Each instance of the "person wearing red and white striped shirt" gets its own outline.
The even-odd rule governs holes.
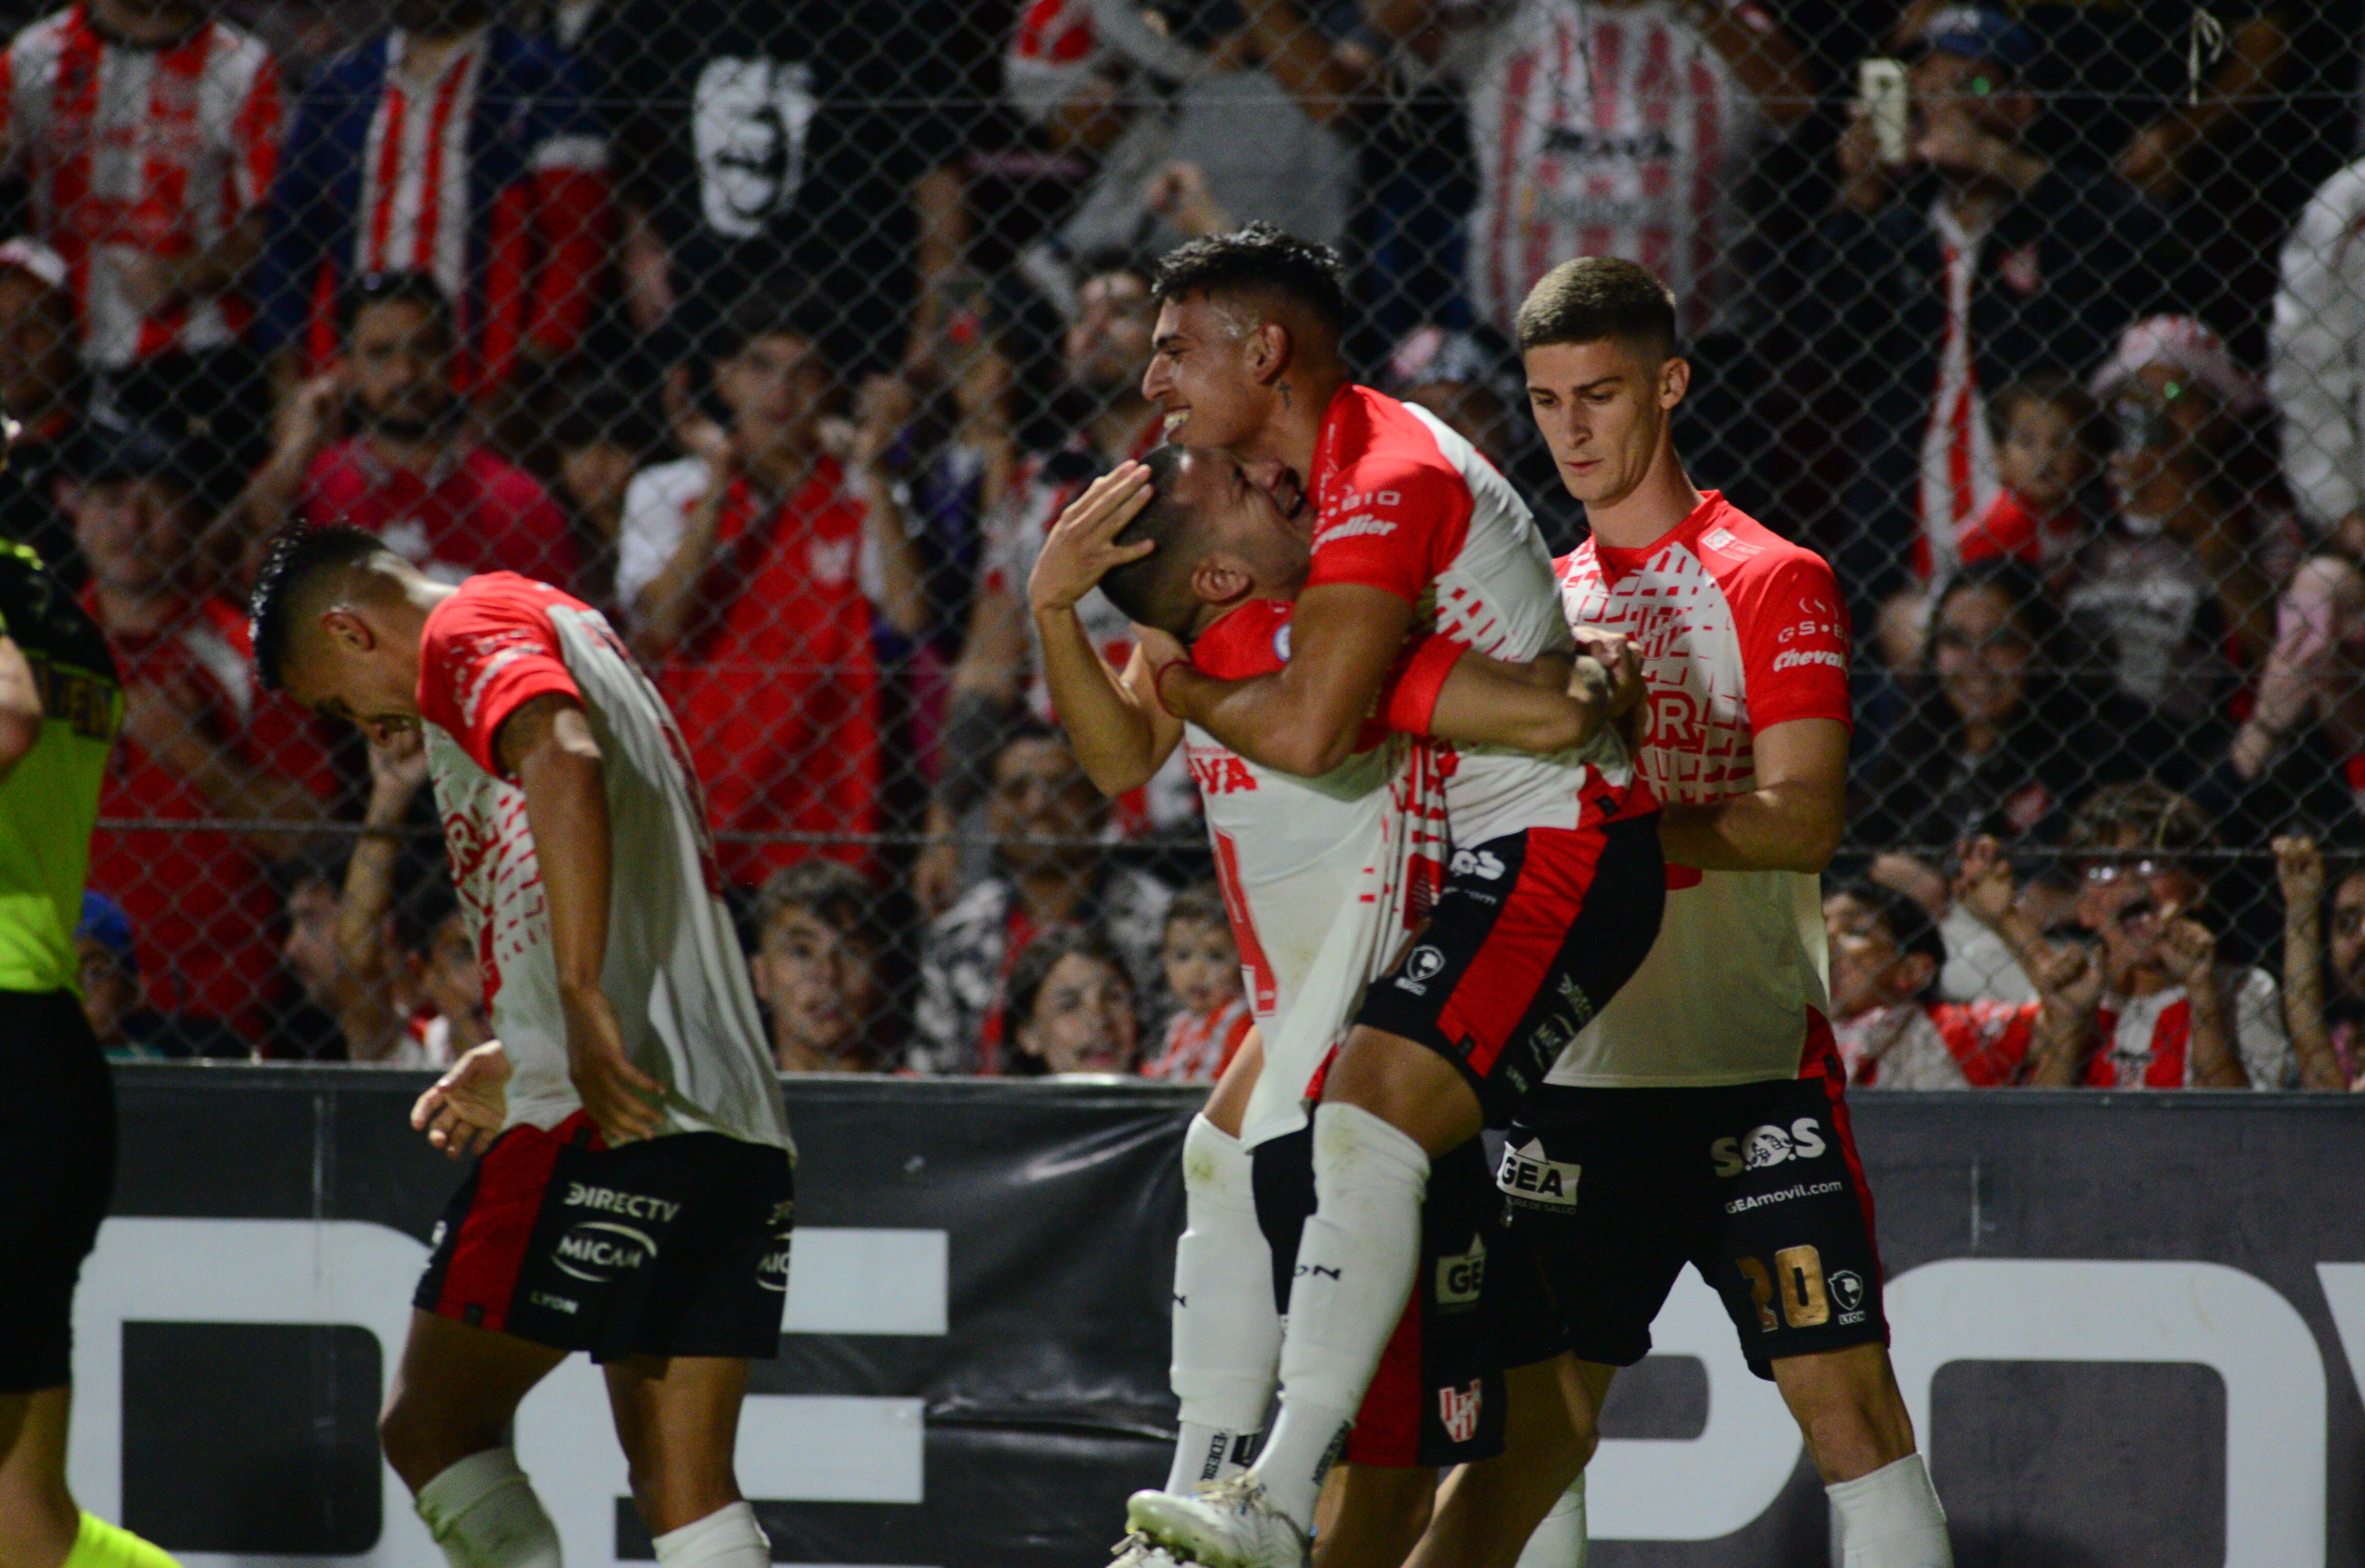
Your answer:
[[[0,57],[0,118],[9,163],[30,183],[32,228],[68,264],[80,313],[84,360],[118,371],[171,351],[200,354],[230,346],[253,314],[237,286],[262,246],[262,206],[275,168],[281,106],[279,67],[261,41],[186,0],[151,6],[126,0],[85,0],[24,28]]]
[[[1508,335],[1526,293],[1552,266],[1575,255],[1609,255],[1641,263],[1666,280],[1676,296],[1687,337],[1713,330],[1731,295],[1719,263],[1742,235],[1733,198],[1767,129],[1795,122],[1816,97],[1793,46],[1765,10],[1748,0],[1526,0],[1484,8],[1430,2],[1388,8],[1378,21],[1465,89],[1481,190],[1469,224],[1468,283],[1474,312]]]
[[[1180,892],[1168,908],[1160,956],[1168,991],[1177,1003],[1156,1056],[1141,1068],[1141,1076],[1178,1082],[1216,1083],[1257,1023],[1245,991],[1241,958],[1221,890],[1216,882],[1202,882]]]
[[[1822,902],[1830,959],[1831,1027],[1852,1089],[1940,1090],[2005,1085],[2016,1081],[2030,1047],[2044,1003],[1981,1001],[1961,1003],[1938,1001],[1934,989],[1947,959],[1945,939],[1926,911],[1902,895],[1870,884],[1835,889]]]

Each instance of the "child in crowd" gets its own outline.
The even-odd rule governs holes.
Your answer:
[[[1945,966],[1946,946],[1930,913],[1912,899],[1871,883],[1837,887],[1822,902],[1829,946],[1833,1027],[1852,1088],[1931,1090],[2009,1085],[2018,1081],[2043,1015],[2044,1003],[1946,1002],[1936,1000],[1937,978]]]
[[[1014,1045],[1007,1070],[1017,1076],[1128,1073],[1134,1070],[1139,1040],[1134,991],[1121,954],[1104,934],[1089,927],[1059,926],[1039,935],[1020,953],[1006,979],[1003,1014],[1006,1037]]]
[[[1212,882],[1200,882],[1177,894],[1167,913],[1161,951],[1167,991],[1176,1002],[1157,1056],[1140,1069],[1144,1077],[1179,1082],[1213,1083],[1228,1065],[1255,1022],[1245,991],[1239,957],[1219,889]]]
[[[474,931],[447,880],[431,878],[421,882],[411,898],[398,905],[394,919],[394,934],[408,996],[414,1007],[404,1037],[384,1065],[441,1069],[493,1037]]]
[[[858,1072],[884,1070],[886,1054],[878,1034],[888,1012],[883,966],[891,946],[876,913],[879,893],[857,871],[839,862],[816,858],[774,872],[758,895],[756,915],[757,945],[749,963],[755,993],[768,1013],[774,1058],[779,1070],[791,1072]]]
[[[2088,525],[2077,499],[2096,471],[2091,439],[2097,407],[2086,390],[2068,375],[2044,375],[2007,386],[1990,400],[1990,410],[1997,439],[1997,468],[2002,487],[1986,513],[1966,525],[1957,539],[1957,557],[1963,564],[1999,555],[2013,557],[2050,576],[2066,563],[2086,536]]]
[[[2272,841],[2284,902],[2283,999],[2287,1028],[2298,1060],[2303,1088],[2365,1091],[2365,866],[2351,862],[2336,877],[2327,875],[2325,860],[2314,840],[2303,836],[2284,836]]]

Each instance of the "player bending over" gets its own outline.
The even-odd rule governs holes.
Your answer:
[[[1321,1091],[1312,1144],[1318,1208],[1303,1230],[1282,1361],[1281,1414],[1250,1471],[1199,1495],[1138,1493],[1128,1508],[1135,1528],[1174,1552],[1211,1565],[1299,1563],[1323,1474],[1371,1380],[1419,1271],[1419,1214],[1434,1159],[1510,1116],[1560,1053],[1640,965],[1656,932],[1664,879],[1649,792],[1636,788],[1623,751],[1540,758],[1487,747],[1455,747],[1442,781],[1453,857],[1421,937],[1366,994]],[[1488,656],[1519,664],[1572,646],[1540,533],[1502,476],[1440,421],[1349,381],[1337,353],[1344,308],[1335,255],[1265,227],[1186,244],[1160,263],[1154,292],[1162,303],[1144,390],[1165,409],[1171,439],[1194,449],[1227,449],[1273,492],[1287,527],[1310,539],[1311,565],[1292,621],[1290,658],[1278,671],[1223,680],[1174,659],[1159,665],[1153,686],[1163,706],[1243,756],[1280,771],[1317,778],[1350,755],[1414,633],[1441,633]],[[1581,1467],[1554,1477],[1530,1465],[1539,1516]],[[1396,683],[1420,690],[1440,657],[1425,643]]]
[[[1219,675],[1269,674],[1283,665],[1292,600],[1307,570],[1308,544],[1227,454],[1165,447],[1097,482],[1057,523],[1029,585],[1054,698],[1080,757],[1101,789],[1115,794],[1150,776],[1181,744],[1200,785],[1218,873],[1257,1018],[1260,1045],[1243,1052],[1185,1137],[1186,1230],[1177,1249],[1172,1380],[1182,1411],[1170,1491],[1227,1479],[1243,1466],[1269,1402],[1298,1238],[1314,1201],[1312,1140],[1303,1101],[1365,982],[1391,964],[1423,917],[1444,867],[1439,767],[1428,746],[1368,733],[1353,756],[1315,784],[1252,763],[1159,708],[1148,657],[1138,651],[1122,673],[1099,656],[1073,608],[1096,585],[1139,626],[1187,644],[1195,666]],[[1318,1540],[1325,1568],[1395,1568],[1418,1534],[1439,1468],[1493,1457],[1522,1401],[1507,1395],[1504,1372],[1558,1353],[1547,1323],[1511,1337],[1538,1354],[1504,1356],[1504,1321],[1519,1265],[1504,1256],[1490,1175],[1475,1138],[1441,1158],[1423,1200],[1419,1299],[1407,1307],[1345,1443],[1342,1484]],[[1633,659],[1620,644],[1616,674],[1583,659],[1572,696],[1558,668],[1510,668],[1474,655],[1428,664],[1443,674],[1431,731],[1453,740],[1555,751],[1586,745],[1640,695]],[[1557,1387],[1543,1375],[1525,1402],[1558,1404]],[[1128,1562],[1148,1558],[1147,1538],[1135,1537]],[[1566,1568],[1571,1550],[1533,1562]]]
[[[793,1207],[791,1144],[745,966],[717,886],[700,791],[674,720],[600,614],[545,585],[503,572],[474,577],[456,588],[432,582],[363,532],[294,530],[275,541],[253,597],[257,674],[323,713],[357,722],[381,746],[415,729],[423,740],[460,896],[476,927],[496,1034],[424,1097],[415,1120],[454,1156],[484,1149],[439,1224],[381,1429],[386,1454],[454,1568],[556,1568],[561,1543],[504,1438],[522,1397],[573,1350],[588,1350],[603,1370],[637,1507],[666,1568],[765,1568],[770,1549],[733,1473],[734,1440],[750,1360],[777,1354]]]
[[[73,1301],[81,1264],[95,1244],[113,1188],[117,1122],[109,1069],[80,1004],[74,939],[104,772],[123,713],[122,691],[103,633],[28,548],[0,541],[0,1057],[10,1088],[0,1119],[0,1564],[28,1568],[171,1568],[174,1559],[139,1537],[80,1510],[67,1486]]]

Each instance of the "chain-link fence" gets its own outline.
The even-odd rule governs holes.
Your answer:
[[[1871,1078],[1900,1032],[1935,1030],[1967,1072],[2040,995],[2091,1014],[2090,1081],[2202,1082],[2229,1055],[2259,1086],[2347,1082],[2365,991],[2365,166],[2357,153],[2365,4],[2103,0],[1990,9],[1880,0],[861,0],[261,1],[99,0],[21,22],[1,75],[13,224],[0,260],[0,402],[26,429],[0,492],[0,527],[51,558],[106,625],[129,687],[82,945],[100,1032],[128,1052],[432,1060],[483,1036],[481,990],[419,774],[254,687],[240,605],[262,541],[292,518],[363,525],[439,577],[506,567],[558,583],[611,615],[683,720],[784,1066],[1006,1071],[1143,1065],[1204,1074],[1243,1025],[1191,781],[1177,765],[1133,797],[1102,801],[1052,729],[1023,593],[1048,525],[1092,476],[1159,439],[1138,384],[1151,330],[1145,263],[1183,238],[1260,218],[1337,245],[1350,263],[1357,372],[1437,411],[1516,480],[1559,551],[1584,530],[1530,423],[1506,331],[1526,287],[1561,259],[1606,252],[1647,263],[1675,289],[1697,374],[1680,434],[1694,476],[1834,563],[1858,631],[1852,822],[1838,871],[1866,890],[1832,911],[1838,1009]],[[1106,939],[1070,944],[1058,1019],[1007,978],[1030,941],[1074,924]],[[1090,630],[1116,652],[1128,629],[1101,604]]]

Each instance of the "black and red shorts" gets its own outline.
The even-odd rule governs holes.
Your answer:
[[[1502,1451],[1506,1401],[1504,1371],[1559,1353],[1552,1321],[1533,1264],[1504,1225],[1504,1204],[1493,1183],[1480,1138],[1475,1138],[1434,1161],[1423,1206],[1420,1260],[1414,1290],[1382,1356],[1346,1442],[1346,1462],[1378,1467],[1448,1466],[1492,1458]],[[1310,1127],[1261,1144],[1250,1152],[1258,1217],[1272,1253],[1276,1309],[1286,1316],[1301,1233],[1317,1204]],[[1508,1331],[1507,1318],[1523,1311],[1536,1319],[1520,1332]],[[1506,1347],[1539,1345],[1533,1357],[1507,1361]]]
[[[1801,1078],[1704,1088],[1583,1088],[1546,1085],[1531,1095],[1508,1135],[1499,1177],[1514,1232],[1525,1237],[1561,1319],[1564,1345],[1581,1359],[1622,1367],[1642,1359],[1651,1348],[1650,1326],[1687,1261],[1720,1292],[1753,1372],[1768,1378],[1774,1360],[1888,1340],[1881,1269],[1875,1241],[1872,1201],[1855,1146],[1844,1092],[1844,1074],[1826,1025],[1818,1018]]]
[[[1370,986],[1354,1022],[1425,1045],[1451,1060],[1477,1094],[1489,1126],[1507,1126],[1522,1097],[1542,1081],[1565,1047],[1639,968],[1657,936],[1664,901],[1664,873],[1654,812],[1575,831],[1536,827],[1456,851],[1421,935],[1390,972]]]
[[[118,1123],[107,1061],[73,991],[41,992],[0,991],[0,1068],[10,1092],[0,1104],[0,1395],[27,1393],[66,1384],[72,1381],[73,1304],[82,1262],[92,1250],[112,1197]]]
[[[448,1204],[413,1305],[420,1311],[606,1361],[639,1354],[769,1359],[778,1354],[794,1210],[793,1164],[785,1149],[705,1132],[667,1135],[611,1149],[579,1111],[549,1130],[524,1125],[509,1129],[480,1159]]]

